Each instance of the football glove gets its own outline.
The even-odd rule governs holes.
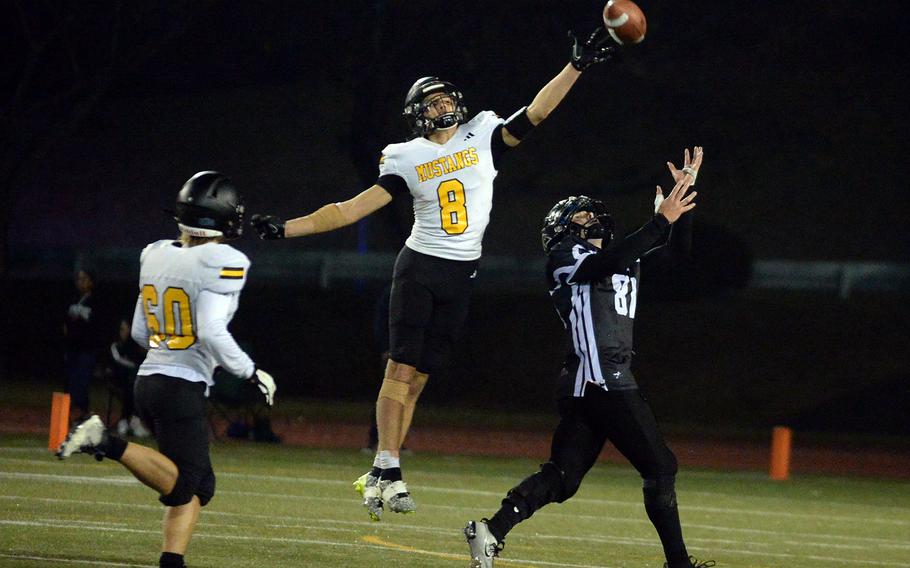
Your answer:
[[[266,372],[260,369],[256,369],[253,375],[248,380],[259,389],[262,394],[267,405],[272,406],[274,401],[274,397],[277,390],[276,384],[272,376]]]
[[[285,238],[285,221],[273,215],[269,215],[253,214],[250,220],[252,225],[258,234],[260,239],[269,240],[281,239]]]
[[[618,47],[606,31],[603,26],[598,26],[585,42],[581,42],[571,30],[568,35],[574,41],[571,53],[571,63],[576,70],[583,71],[592,65],[606,61],[618,52]]]

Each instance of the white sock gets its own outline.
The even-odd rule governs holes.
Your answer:
[[[374,457],[373,463],[373,467],[381,468],[380,456],[378,452],[377,453]]]
[[[390,451],[380,451],[378,455],[381,469],[386,470],[384,469],[400,468],[400,458],[392,456]]]

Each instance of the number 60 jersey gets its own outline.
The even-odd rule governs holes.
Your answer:
[[[445,144],[441,145],[422,137],[402,143],[388,145],[383,151],[380,163],[380,175],[396,175],[404,180],[413,198],[415,221],[406,245],[413,250],[424,254],[453,260],[468,261],[481,257],[481,242],[490,217],[493,195],[493,181],[497,175],[491,145],[492,134],[504,121],[491,111],[483,111],[467,122],[458,126],[455,135]]]
[[[211,242],[191,247],[174,240],[162,240],[150,244],[142,251],[138,298],[132,325],[132,338],[149,351],[137,375],[162,374],[212,386],[214,366],[219,365],[233,375],[246,378],[255,371],[254,363],[239,347],[226,327],[237,309],[240,293],[245,283],[250,261],[243,253],[228,245]]]

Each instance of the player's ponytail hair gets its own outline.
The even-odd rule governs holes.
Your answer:
[[[203,237],[191,235],[185,232],[181,232],[179,240],[183,245],[189,248],[211,242],[220,243],[224,241],[224,237],[220,236],[214,237]]]

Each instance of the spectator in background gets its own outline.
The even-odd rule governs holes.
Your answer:
[[[119,323],[118,339],[110,345],[110,378],[111,384],[120,394],[122,406],[121,416],[117,424],[118,435],[123,436],[131,435],[140,438],[146,438],[151,434],[135,412],[133,389],[138,368],[145,356],[145,351],[130,338],[131,325],[129,319],[121,319]]]
[[[99,315],[97,301],[94,291],[95,278],[93,273],[85,268],[76,271],[74,283],[78,293],[77,300],[68,306],[63,326],[63,331],[65,338],[65,352],[64,356],[66,383],[66,392],[70,394],[72,403],[72,415],[77,423],[88,416],[89,408],[89,391],[99,353],[103,344],[99,324]]]

